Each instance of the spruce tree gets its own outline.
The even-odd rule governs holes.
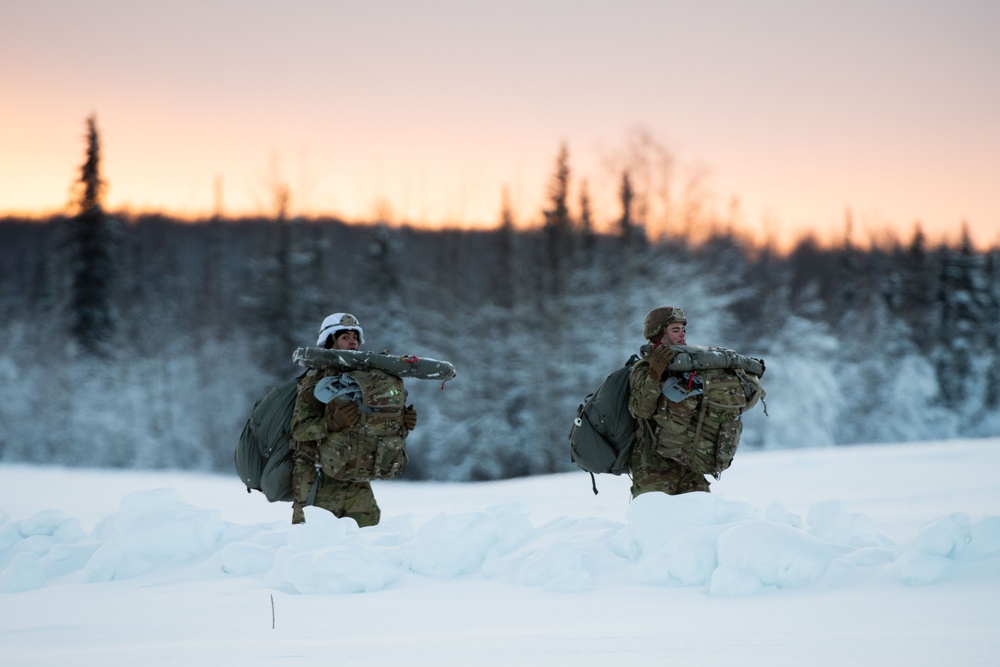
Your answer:
[[[580,185],[579,204],[580,208],[579,227],[581,236],[581,240],[583,259],[585,265],[590,263],[591,257],[596,241],[591,203],[587,181],[583,180]]]
[[[570,173],[568,147],[563,143],[557,157],[556,167],[548,188],[548,207],[543,211],[545,221],[543,230],[545,241],[545,256],[544,261],[550,280],[549,291],[553,294],[560,294],[565,286],[569,269],[568,260],[573,254],[572,223],[569,212],[568,203]]]
[[[929,353],[935,342],[928,336],[918,334],[932,318],[936,299],[936,291],[938,275],[936,264],[938,257],[929,252],[926,246],[926,237],[919,223],[915,227],[911,241],[905,255],[900,258],[901,274],[899,314],[915,334],[915,341],[922,352]]]
[[[940,334],[936,339],[935,358],[942,403],[951,408],[958,408],[976,393],[968,390],[977,384],[974,359],[980,347],[984,312],[983,305],[981,257],[974,252],[965,226],[959,248],[942,248],[942,259],[937,291],[938,327]]]
[[[984,299],[986,303],[983,332],[986,349],[991,351],[991,358],[988,363],[985,379],[985,391],[983,399],[983,409],[988,413],[996,414],[1000,404],[1000,247],[994,247],[987,253],[985,261],[985,272]]]
[[[500,223],[497,233],[496,251],[498,259],[498,269],[492,288],[494,301],[500,307],[508,310],[514,307],[517,301],[520,274],[518,264],[515,257],[517,232],[514,227],[514,218],[508,189],[505,187],[502,192],[502,199],[500,217]]]
[[[110,355],[115,326],[112,296],[114,274],[112,240],[107,217],[102,206],[105,185],[100,174],[100,142],[95,115],[87,118],[87,149],[79,183],[79,212],[71,224],[72,249],[73,253],[71,269],[72,283],[69,307],[70,311],[70,332],[84,354],[97,358],[104,358]]]
[[[619,236],[623,245],[627,248],[631,246],[634,238],[636,237],[636,225],[633,219],[633,204],[635,197],[635,192],[633,188],[630,176],[628,171],[623,171],[619,191],[619,200],[621,204],[622,213],[618,223]]]

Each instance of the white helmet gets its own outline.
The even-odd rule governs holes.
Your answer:
[[[365,341],[362,327],[357,319],[352,315],[348,313],[334,313],[325,318],[322,323],[316,345],[323,346],[328,336],[346,330],[357,331],[359,338],[359,342],[362,346]]]

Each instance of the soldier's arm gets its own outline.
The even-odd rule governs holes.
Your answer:
[[[324,416],[326,406],[315,397],[313,391],[322,376],[319,372],[304,378],[299,388],[293,410],[291,425],[292,440],[303,442],[322,440],[328,432]]]
[[[662,385],[648,377],[649,363],[641,360],[634,364],[630,371],[629,380],[630,385],[629,406],[629,411],[635,418],[642,419],[651,417],[656,410]]]

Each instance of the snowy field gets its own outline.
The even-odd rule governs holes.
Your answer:
[[[705,665],[709,666],[1000,665],[1000,439],[902,445],[741,453],[711,494],[647,495],[629,503],[627,479],[599,476],[596,498],[585,472],[478,484],[376,483],[384,523],[368,530],[310,509],[306,526],[289,526],[290,508],[246,493],[236,476],[0,466],[0,665],[39,665],[395,665]]]

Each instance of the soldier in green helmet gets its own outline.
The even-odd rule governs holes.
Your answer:
[[[303,508],[308,505],[322,507],[338,517],[351,517],[362,527],[379,524],[381,512],[374,497],[370,480],[391,478],[400,475],[406,463],[405,439],[416,426],[417,414],[412,405],[406,405],[406,393],[401,378],[376,369],[364,370],[331,367],[308,370],[300,382],[292,417],[293,460],[292,483],[294,496],[292,523],[303,523],[305,519]],[[327,349],[356,350],[364,343],[364,332],[358,320],[350,313],[334,313],[326,318],[321,325],[317,345]],[[317,391],[317,386],[325,378],[324,391]]]
[[[697,491],[708,492],[710,483],[705,475],[718,475],[730,464],[742,430],[740,414],[753,405],[761,393],[758,377],[739,369],[681,372],[668,369],[675,356],[674,346],[686,346],[687,316],[681,308],[670,306],[653,309],[644,321],[644,335],[649,344],[642,347],[642,356],[631,368],[629,378],[629,410],[640,424],[630,460],[633,497],[655,490],[672,495]]]

